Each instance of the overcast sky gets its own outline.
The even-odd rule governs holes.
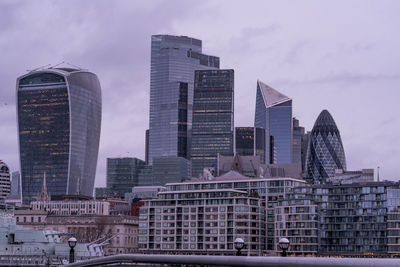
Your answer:
[[[103,114],[96,186],[105,186],[106,158],[125,156],[144,158],[145,131],[148,127],[149,99],[150,42],[152,34],[186,35],[203,40],[203,53],[221,57],[221,68],[233,68],[235,72],[235,126],[252,126],[254,122],[256,79],[260,80],[293,99],[293,114],[307,130],[311,130],[320,110],[327,109],[332,115],[341,133],[349,170],[381,167],[381,179],[400,180],[400,173],[397,168],[400,161],[400,110],[398,105],[400,97],[400,39],[399,35],[400,15],[400,1],[187,1],[34,1],[0,0],[0,158],[7,163],[12,171],[19,170],[15,97],[15,79],[30,69],[64,61],[90,70],[98,75],[102,88]]]

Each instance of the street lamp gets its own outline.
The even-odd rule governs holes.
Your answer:
[[[74,247],[75,247],[77,243],[77,239],[74,237],[72,237],[68,239],[68,244],[70,248],[69,261],[69,263],[73,263],[74,261]]]
[[[287,251],[289,247],[290,243],[290,241],[286,238],[281,238],[279,241],[279,247],[280,247],[282,251],[282,255],[280,256],[285,257],[287,256]]]
[[[241,256],[241,250],[244,246],[244,240],[241,238],[236,238],[234,242],[234,246],[237,251],[236,256]]]

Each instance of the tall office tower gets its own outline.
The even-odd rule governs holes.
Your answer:
[[[266,133],[266,163],[292,163],[292,100],[286,96],[258,80],[257,83],[256,104],[255,115],[255,127],[265,129]]]
[[[2,161],[0,159],[0,203],[4,203],[4,202],[6,198],[11,192],[11,187],[10,174],[8,166]]]
[[[107,178],[106,182],[108,191],[121,197],[124,197],[125,193],[131,192],[132,187],[138,186],[139,182],[138,178],[140,171],[145,167],[145,161],[135,158],[127,158],[107,158]]]
[[[202,54],[202,44],[201,40],[183,36],[159,35],[153,35],[151,46],[150,101],[149,142],[149,164],[151,165],[154,157],[167,156],[174,156],[190,158],[190,141],[188,133],[191,129],[192,117],[194,70],[211,69],[219,69],[219,58]]]
[[[309,133],[305,133],[305,128],[299,125],[299,120],[295,118],[293,118],[293,140],[292,154],[293,152],[292,158],[292,162],[295,163],[301,163],[303,173],[305,170],[305,160],[307,151],[308,139]]]
[[[260,156],[260,162],[265,164],[265,130],[261,128],[249,127],[235,127],[235,154],[242,156]]]
[[[306,178],[312,179],[313,183],[320,183],[324,184],[328,178],[331,178],[335,176],[335,170],[338,169],[346,170],[346,163],[344,150],[339,131],[334,120],[331,115],[327,110],[323,110],[318,117],[311,132],[307,154],[306,163]]]
[[[17,103],[18,125],[23,202],[27,203],[40,193],[44,174],[46,171],[47,179],[47,188],[51,196],[62,195],[81,195],[92,196],[96,170],[99,144],[101,120],[101,90],[99,81],[96,75],[85,70],[69,68],[50,68],[31,71],[17,79]]]
[[[145,133],[145,162],[148,166],[149,162],[149,129],[147,129]]]
[[[12,172],[11,178],[12,176],[11,185],[11,194],[10,192],[11,197],[21,199],[21,181],[20,172],[18,171],[14,171],[16,172]]]
[[[234,70],[200,70],[195,72],[192,131],[191,155],[192,167],[192,176],[197,177],[202,174],[205,167],[217,167],[217,154],[228,155],[233,155],[233,138],[234,116]]]

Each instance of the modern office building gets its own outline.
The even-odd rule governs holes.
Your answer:
[[[22,196],[21,191],[21,179],[20,172],[18,171],[14,171],[16,172],[12,172],[11,178],[12,176],[11,183],[11,191],[10,195],[11,197],[21,199]]]
[[[145,162],[141,160],[136,158],[125,157],[123,158],[107,158],[107,175],[106,182],[108,191],[113,195],[117,195],[122,198],[123,198],[125,194],[131,191],[132,187],[139,185],[139,175],[140,171],[144,168]]]
[[[8,167],[4,162],[0,160],[0,203],[4,203],[7,196],[10,195],[11,191],[11,187],[10,172]]]
[[[147,166],[149,163],[149,129],[147,129],[145,133],[145,162]]]
[[[27,203],[41,191],[43,175],[46,171],[48,191],[52,195],[92,195],[96,170],[99,144],[101,120],[101,90],[99,81],[96,75],[86,70],[69,68],[50,68],[31,71],[17,79],[17,102],[18,128],[23,202]]]
[[[139,174],[139,186],[163,186],[167,183],[176,182],[181,182],[186,180],[191,177],[191,162],[183,157],[169,156],[165,156],[163,157],[159,157],[153,158],[153,165],[149,166],[149,165],[144,166],[144,167]]]
[[[293,155],[292,156],[292,162],[295,163],[301,163],[303,173],[304,171],[305,173],[305,163],[308,145],[308,138],[309,134],[307,133],[306,132],[304,127],[300,126],[299,121],[298,119],[294,118],[293,119],[293,136],[292,143],[293,141],[292,151]]]
[[[260,156],[260,163],[265,163],[265,150],[266,146],[265,129],[261,128],[249,127],[235,127],[235,154],[242,156]]]
[[[292,163],[292,100],[286,96],[258,80],[257,83],[256,104],[255,115],[255,127],[265,129],[266,157],[266,163]]]
[[[192,121],[193,94],[194,82],[194,70],[219,69],[219,57],[209,56],[202,53],[202,41],[197,39],[184,36],[158,35],[153,35],[151,41],[151,62],[150,85],[150,110],[149,133],[149,151],[148,156],[150,165],[152,165],[154,157],[167,156],[175,156],[189,158],[190,148],[190,137],[187,132],[190,132]]]
[[[307,151],[306,166],[306,178],[311,179],[313,183],[326,183],[327,179],[335,176],[335,169],[341,169],[346,171],[346,160],[343,146],[339,131],[334,120],[331,115],[327,110],[323,110],[318,117],[310,134],[309,146]]]
[[[233,155],[234,103],[234,70],[199,70],[195,72],[194,98],[193,103],[192,134],[191,150],[192,176],[197,177],[201,175],[205,167],[215,167],[217,164],[217,154],[228,155]]]

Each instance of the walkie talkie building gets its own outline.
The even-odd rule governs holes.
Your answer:
[[[29,72],[17,79],[17,108],[21,174],[23,202],[28,203],[41,191],[44,173],[46,173],[48,191],[50,195],[80,195],[91,196],[93,192],[99,145],[101,121],[101,89],[99,81],[96,75],[85,70],[69,68],[49,68]]]

